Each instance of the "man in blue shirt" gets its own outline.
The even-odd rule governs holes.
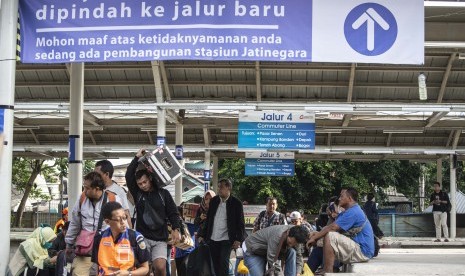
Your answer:
[[[348,188],[341,191],[339,199],[339,206],[344,208],[344,211],[339,214],[335,222],[325,227],[319,232],[312,233],[307,245],[314,245],[318,239],[323,238],[324,240],[323,250],[324,258],[324,269],[326,273],[332,273],[334,261],[338,260],[343,263],[365,262],[372,258],[374,254],[374,239],[372,227],[366,216],[360,207],[357,202],[358,198],[358,192],[353,188]]]

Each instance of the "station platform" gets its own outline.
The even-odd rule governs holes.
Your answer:
[[[326,276],[335,275],[348,275],[369,276],[380,275],[384,276],[397,275],[395,276],[403,275],[407,276],[414,275],[441,275],[448,276],[465,275],[465,249],[441,248],[436,247],[427,249],[421,248],[387,248],[381,249],[380,255],[366,263],[359,263],[353,264],[351,273],[327,273]]]

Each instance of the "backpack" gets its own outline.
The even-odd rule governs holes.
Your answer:
[[[452,205],[449,198],[447,201],[446,208],[446,212],[449,213],[450,213],[452,208]]]

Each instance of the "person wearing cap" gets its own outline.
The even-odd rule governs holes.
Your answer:
[[[290,224],[301,226],[305,228],[309,233],[315,231],[314,227],[312,227],[312,225],[305,221],[303,219],[302,215],[297,211],[293,211],[289,216],[289,220]]]
[[[68,220],[68,207],[67,207],[62,210],[62,218],[57,221],[55,225],[54,230],[55,234],[57,234],[61,232],[63,227]]]
[[[253,233],[270,226],[275,225],[287,225],[286,216],[280,212],[276,211],[278,206],[277,198],[273,197],[268,197],[266,203],[266,210],[262,211],[257,217],[254,222]]]

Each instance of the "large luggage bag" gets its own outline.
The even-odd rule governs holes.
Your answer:
[[[139,162],[143,163],[146,168],[157,176],[160,181],[157,181],[157,184],[160,188],[170,184],[173,184],[176,179],[182,175],[182,168],[180,164],[172,153],[166,145],[163,145],[158,147],[152,152],[147,153],[139,159]]]

